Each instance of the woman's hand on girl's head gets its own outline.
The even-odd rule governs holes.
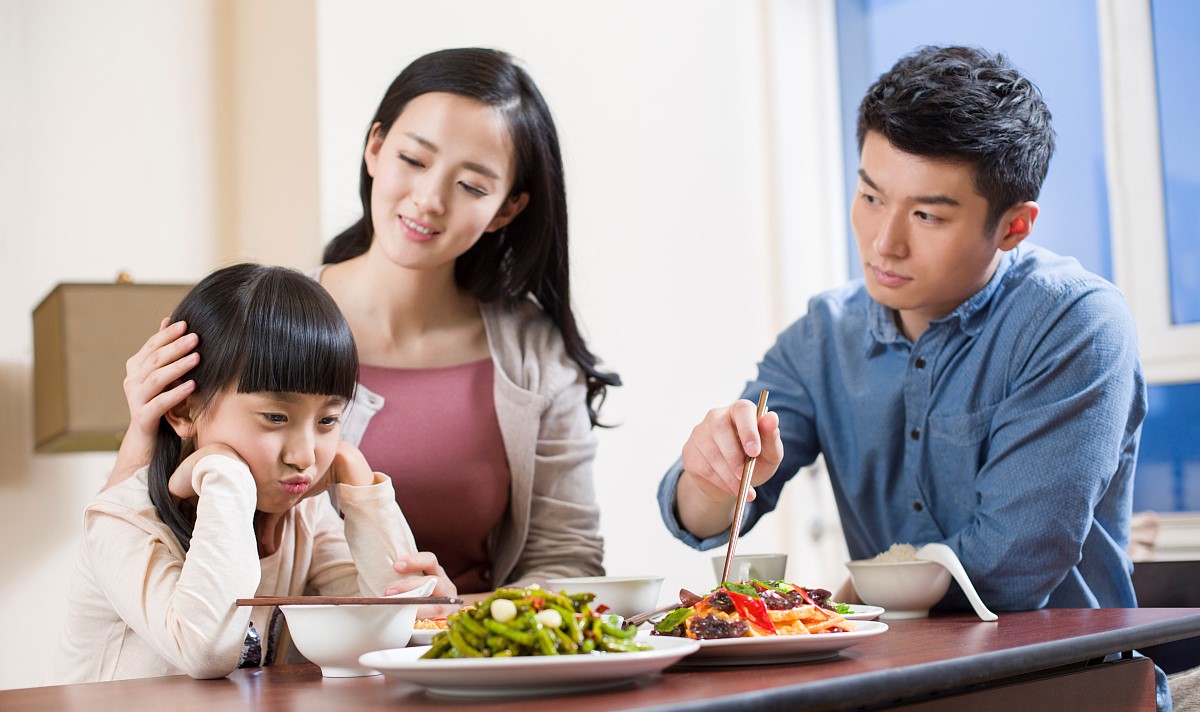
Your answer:
[[[401,577],[386,590],[385,595],[389,596],[415,589],[422,585],[432,577],[437,582],[430,596],[457,596],[457,589],[450,580],[432,552],[422,551],[397,558],[392,566]],[[458,610],[459,606],[419,606],[417,613],[418,618],[429,618],[444,617]]]
[[[123,384],[131,416],[131,427],[152,436],[156,433],[160,418],[171,408],[183,401],[194,389],[194,382],[190,380],[179,382],[199,361],[199,354],[194,351],[200,340],[196,334],[186,332],[186,322],[169,323],[164,318],[160,330],[150,337],[140,350],[126,361],[127,374]]]
[[[206,456],[215,454],[224,455],[243,463],[244,459],[231,447],[221,443],[212,443],[196,450],[181,462],[169,480],[168,488],[172,495],[183,500],[191,499],[197,497],[193,484],[193,472],[197,463]]]
[[[180,403],[194,391],[195,385],[193,380],[180,380],[199,362],[199,354],[194,351],[198,343],[197,335],[186,332],[186,322],[169,323],[169,319],[164,319],[159,330],[147,340],[140,350],[127,360],[123,385],[130,413],[130,424],[123,439],[113,471],[106,486],[111,486],[125,479],[149,462],[160,420],[171,408]]]

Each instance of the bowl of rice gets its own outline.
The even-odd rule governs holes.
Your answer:
[[[893,544],[889,549],[870,559],[851,561],[846,564],[856,591],[863,603],[884,608],[881,620],[896,620],[926,617],[930,608],[946,594],[951,580],[950,574],[941,564],[916,559],[916,547],[910,544]]]

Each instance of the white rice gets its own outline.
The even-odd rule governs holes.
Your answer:
[[[893,543],[888,550],[877,555],[870,560],[874,562],[892,562],[915,561],[917,548],[911,544],[903,543]]]

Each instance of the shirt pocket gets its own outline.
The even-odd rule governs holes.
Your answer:
[[[974,446],[987,438],[990,432],[992,421],[999,405],[992,405],[970,412],[936,416],[932,414],[929,418],[929,431],[931,438],[941,441],[945,444],[963,447]]]
[[[992,423],[998,404],[969,412],[928,417],[928,470],[931,481],[927,484],[931,497],[936,496],[940,503],[932,506],[944,518],[939,521],[944,531],[956,531],[966,525],[979,502],[976,481],[979,471],[986,459]]]

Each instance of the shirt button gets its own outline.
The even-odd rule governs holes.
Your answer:
[[[919,429],[913,429],[910,434],[911,440],[919,440],[920,434]]]
[[[917,501],[913,503],[913,507],[914,511],[918,512],[922,512],[923,508],[922,504],[918,501]]]
[[[915,362],[915,367],[918,369],[924,369],[926,364],[925,360],[922,358],[918,358]]]

